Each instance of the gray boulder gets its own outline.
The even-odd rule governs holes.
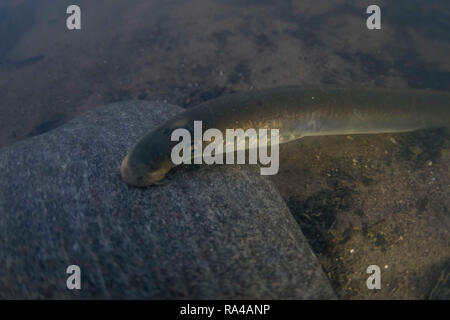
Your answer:
[[[283,299],[326,299],[335,297],[326,276],[285,204],[272,184],[259,175],[257,168],[246,166],[204,166],[174,170],[163,185],[144,189],[130,187],[122,182],[119,171],[121,161],[134,142],[149,129],[180,112],[181,108],[166,104],[132,101],[99,107],[50,132],[22,141],[0,150],[0,298],[56,298],[60,299],[87,298],[138,298]],[[66,268],[73,263],[81,268],[81,290],[68,290],[66,286]]]

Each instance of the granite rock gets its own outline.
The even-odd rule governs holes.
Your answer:
[[[327,278],[299,228],[276,189],[268,180],[260,176],[257,168],[249,166],[209,166],[187,167],[174,170],[162,185],[148,188],[131,188],[121,181],[119,169],[122,158],[142,134],[183,110],[173,105],[140,101],[130,101],[101,106],[54,130],[22,141],[0,150],[0,298],[55,298],[59,299],[112,298],[139,299],[143,298],[242,299],[326,299],[335,297]],[[74,264],[81,268],[81,290],[68,290],[66,268]]]

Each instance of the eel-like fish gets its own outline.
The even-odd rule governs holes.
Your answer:
[[[147,186],[157,183],[163,179],[168,171],[175,166],[171,160],[171,148],[179,142],[171,142],[171,133],[178,128],[184,128],[193,134],[193,121],[201,120],[204,129],[213,128],[219,129],[225,136],[225,129],[270,128],[279,129],[279,143],[285,143],[305,136],[355,134],[367,134],[405,132],[429,128],[448,127],[450,123],[450,93],[427,90],[391,90],[285,87],[272,88],[228,95],[205,102],[185,111],[146,134],[132,149],[124,159],[121,166],[121,174],[124,181],[132,186]]]

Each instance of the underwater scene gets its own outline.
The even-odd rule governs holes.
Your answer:
[[[450,2],[445,0],[333,0],[107,0],[86,1],[0,0],[0,299],[243,299],[450,300],[450,136]]]

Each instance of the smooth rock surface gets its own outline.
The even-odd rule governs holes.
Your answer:
[[[326,299],[335,297],[327,279],[300,230],[274,186],[259,174],[259,169],[247,166],[206,166],[178,169],[168,177],[164,185],[144,189],[132,188],[122,182],[119,172],[121,160],[138,138],[148,130],[182,110],[177,106],[139,101],[130,101],[103,106],[87,113],[54,130],[0,150],[0,298],[205,298]],[[81,267],[82,290],[66,289],[66,269],[71,263]]]

